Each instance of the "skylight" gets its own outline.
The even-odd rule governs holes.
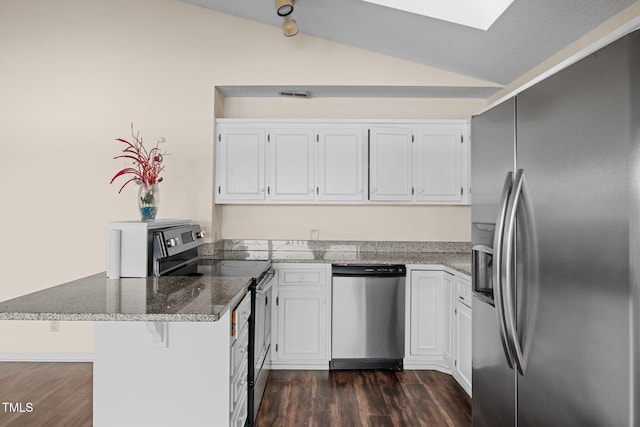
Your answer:
[[[451,22],[479,29],[488,30],[514,0],[362,0],[372,3],[408,12]]]

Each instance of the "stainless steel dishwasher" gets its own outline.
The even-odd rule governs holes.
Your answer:
[[[332,284],[332,344],[330,369],[388,369],[399,370],[403,368],[405,326],[405,285],[406,271],[404,265],[333,265]]]

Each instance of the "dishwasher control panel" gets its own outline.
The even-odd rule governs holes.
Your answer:
[[[371,276],[369,275],[378,276],[406,276],[406,269],[404,265],[360,265],[338,264],[333,264],[332,274],[335,276]]]

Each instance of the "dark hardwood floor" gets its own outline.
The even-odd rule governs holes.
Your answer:
[[[92,377],[92,363],[62,363],[36,362],[0,362],[0,427],[92,427],[92,406],[93,402]]]
[[[451,376],[433,371],[272,371],[257,419],[256,427],[324,427],[364,427],[471,426],[471,400]],[[0,362],[0,427],[92,427],[92,363]],[[31,403],[31,412],[27,403]]]
[[[337,427],[344,426],[381,427],[385,426],[408,427],[471,426],[471,400],[451,376],[435,371],[272,371],[256,421],[256,427],[291,426]]]

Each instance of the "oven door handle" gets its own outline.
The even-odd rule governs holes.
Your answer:
[[[256,287],[256,292],[260,294],[264,293],[271,288],[273,284],[273,280],[272,280],[275,275],[275,271],[271,268],[266,274],[261,281]]]

